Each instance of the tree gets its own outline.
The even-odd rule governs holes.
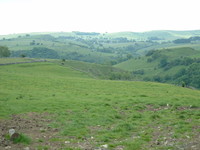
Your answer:
[[[0,46],[0,57],[9,57],[10,55],[11,54],[9,49],[7,48],[9,47],[4,46]]]
[[[25,58],[27,56],[24,54],[19,55],[23,58]]]
[[[182,87],[186,87],[186,85],[184,81],[182,81],[181,84]]]
[[[162,68],[168,65],[167,58],[166,59],[165,57],[161,59],[159,65],[161,68]]]
[[[134,57],[133,56],[132,54],[131,54],[127,54],[127,58],[128,60]]]

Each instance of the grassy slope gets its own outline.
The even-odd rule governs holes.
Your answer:
[[[152,149],[159,148],[167,149],[170,148],[184,147],[184,144],[193,142],[195,134],[198,134],[199,116],[199,110],[200,104],[199,100],[200,92],[198,91],[182,88],[171,85],[147,82],[130,82],[120,81],[98,80],[89,78],[87,74],[79,72],[67,67],[60,66],[56,64],[47,62],[45,63],[22,64],[5,66],[0,66],[0,118],[6,118],[13,114],[32,112],[48,112],[52,113],[52,118],[54,122],[50,125],[59,129],[62,136],[60,140],[65,139],[70,140],[71,136],[75,137],[74,143],[83,142],[83,139],[90,139],[91,135],[94,139],[88,143],[96,147],[103,144],[109,144],[110,149],[122,147],[125,149],[149,149],[152,144]],[[167,141],[169,139],[168,144],[161,144]],[[160,141],[160,145],[156,144],[156,141]],[[192,138],[185,139],[188,135]]]
[[[176,66],[164,72],[162,68],[158,68],[158,66],[160,62],[160,58],[157,59],[151,62],[147,62],[147,59],[151,57],[144,56],[139,59],[133,59],[123,62],[119,64],[115,65],[115,67],[129,71],[144,70],[145,72],[144,77],[151,77],[155,75],[159,75],[163,76],[168,74],[171,75],[175,74],[179,70],[184,67],[182,66]],[[160,50],[160,54],[167,56],[170,59],[168,60],[173,60],[177,58],[184,57],[198,57],[200,56],[199,51],[197,51],[191,48],[187,47],[183,47],[179,48],[165,49]]]
[[[121,74],[126,73],[128,72],[121,69],[116,68],[108,65],[104,65],[92,63],[83,62],[79,61],[68,60],[64,62],[62,62],[63,67],[64,66],[67,66],[72,68],[76,70],[84,72],[90,75],[91,77],[101,79],[110,79],[113,74],[117,73]],[[57,62],[60,63],[60,61]]]
[[[65,39],[67,40],[53,41],[52,42],[51,37],[49,40],[47,35],[41,35],[43,34],[40,35],[32,35],[28,37],[24,36],[20,37],[21,38],[16,38],[9,40],[0,40],[0,45],[6,46],[12,51],[26,50],[30,50],[34,48],[35,47],[44,47],[55,50],[56,51],[62,56],[63,54],[66,55],[66,53],[76,52],[80,55],[87,55],[87,56],[92,58],[96,58],[96,60],[100,59],[101,64],[103,60],[106,61],[107,61],[111,58],[108,57],[115,56],[117,55],[109,53],[104,53],[91,50],[87,45],[81,42],[75,40]],[[40,45],[31,45],[29,44],[33,41],[35,41],[35,43],[40,43]],[[41,44],[42,42],[42,46]]]
[[[27,58],[0,58],[0,64],[13,63],[24,62],[28,62],[36,60],[40,60],[39,59]]]

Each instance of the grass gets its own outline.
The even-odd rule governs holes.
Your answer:
[[[128,71],[134,71],[143,70],[144,72],[145,73],[141,75],[137,75],[137,76],[140,80],[145,78],[152,78],[157,75],[161,77],[165,77],[166,75],[171,76],[175,75],[177,72],[184,68],[185,69],[187,69],[188,66],[180,65],[174,66],[169,69],[165,70],[164,69],[159,67],[160,62],[163,56],[167,57],[167,61],[169,62],[174,60],[177,59],[182,59],[185,57],[194,58],[199,58],[199,51],[192,49],[194,48],[186,47],[177,47],[179,48],[175,48],[167,49],[157,50],[161,56],[155,59],[152,60],[154,61],[148,62],[148,59],[152,58],[150,57],[152,56],[143,56],[139,58],[135,58],[125,61],[114,66],[114,67]],[[170,81],[168,82],[172,82],[174,81]]]
[[[13,143],[16,144],[18,143],[29,144],[31,143],[31,139],[25,135],[24,134],[20,134],[19,137],[18,137],[14,139],[13,138]]]
[[[148,51],[154,49],[158,49],[170,47],[191,47],[196,49],[200,49],[199,42],[195,43],[187,44],[175,44],[172,42],[168,42],[178,38],[182,38],[194,36],[198,35],[199,31],[175,32],[177,31],[152,31],[148,32],[139,33],[131,32],[109,33],[105,33],[94,36],[82,35],[83,36],[77,35],[73,32],[67,32],[69,33],[64,32],[50,33],[52,32],[46,33],[29,33],[27,37],[26,34],[1,35],[0,36],[0,45],[6,46],[12,51],[26,50],[30,50],[36,47],[45,47],[57,51],[60,57],[63,58],[73,59],[92,62],[101,63],[109,62],[121,56],[125,57],[128,53],[132,54],[136,56],[140,55],[144,55]],[[121,38],[123,37],[129,39],[135,40],[138,42],[124,42],[114,43],[108,40],[116,38]],[[153,43],[148,41],[150,37],[157,37],[162,39]],[[107,53],[109,52],[102,52],[98,51],[98,48],[103,48],[103,47],[111,50],[113,52]],[[126,48],[131,46],[135,46],[133,50],[129,51],[126,50]],[[31,43],[35,40],[36,45],[31,45]],[[61,36],[64,37],[69,37],[67,38],[57,38]],[[72,58],[68,56],[73,55]],[[166,42],[168,43],[161,43]]]
[[[188,135],[193,136],[197,133],[194,129],[199,125],[199,112],[200,102],[199,100],[200,92],[196,90],[192,90],[171,85],[148,82],[136,82],[100,80],[92,79],[85,73],[73,70],[69,67],[59,65],[55,63],[44,62],[42,63],[20,64],[5,66],[0,66],[0,118],[5,119],[14,114],[22,114],[30,112],[39,112],[37,113],[49,112],[53,121],[50,125],[53,128],[59,128],[59,135],[63,138],[69,139],[73,143],[84,142],[86,138],[93,147],[99,147],[104,144],[108,144],[110,150],[119,147],[126,149],[148,149],[151,143],[157,140],[163,140],[163,137],[175,137],[178,141]],[[184,143],[176,143],[172,146],[175,147]],[[171,130],[169,135],[167,128]],[[158,145],[153,145],[154,149]],[[166,146],[160,145],[161,148]],[[158,126],[160,131],[158,134]]]
[[[116,68],[108,65],[104,65],[92,63],[83,62],[70,60],[68,60],[63,62],[57,61],[54,62],[60,63],[64,66],[70,67],[76,70],[87,73],[89,75],[93,78],[102,79],[109,79],[113,76],[112,75],[117,73],[120,74],[128,74],[128,72],[121,69]]]
[[[27,58],[0,58],[0,64],[13,63],[24,62],[28,62],[36,60],[37,60],[39,59]]]
[[[20,132],[19,136],[13,139],[12,140],[14,144],[23,143],[21,144],[26,144],[27,145],[31,143],[31,138],[21,133]],[[6,134],[5,137],[7,140],[11,140],[11,138],[9,134]]]

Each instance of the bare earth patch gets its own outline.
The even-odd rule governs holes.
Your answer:
[[[169,127],[155,126],[154,129],[152,136],[152,140],[150,142],[146,147],[148,147],[149,150],[160,149],[166,149],[187,150],[199,150],[200,148],[200,134],[198,131],[198,130],[200,126],[194,129],[193,130],[193,135],[191,136],[186,133],[182,135],[182,136],[178,138],[174,137],[174,134],[173,127]]]
[[[32,112],[26,114],[16,115],[12,115],[11,119],[5,120],[0,120],[0,150],[8,149],[11,150],[25,150],[26,146],[31,150],[39,150],[46,149],[53,150],[69,148],[77,149],[90,150],[98,149],[99,150],[105,150],[108,148],[98,148],[94,146],[98,144],[94,137],[90,137],[83,139],[78,139],[74,137],[66,136],[59,135],[60,129],[56,128],[52,128],[48,125],[55,121],[51,119],[55,117],[48,113],[36,113]],[[173,127],[155,126],[151,126],[154,130],[152,134],[152,140],[145,147],[152,150],[157,149],[168,148],[184,150],[200,150],[200,134],[199,132],[200,126],[195,126],[193,129],[193,136],[188,135],[186,134],[179,138],[175,138],[174,135]],[[32,140],[29,145],[19,144],[15,144],[5,137],[8,133],[9,129],[15,129],[16,133],[21,133],[28,136]],[[97,126],[93,126],[89,128],[92,133],[102,129],[103,128],[99,125]],[[122,146],[118,146],[113,149],[122,150],[126,147]],[[147,109],[155,111],[150,105]],[[133,141],[136,138],[141,138],[139,137],[133,137]],[[117,143],[120,141],[116,141]],[[98,143],[101,144],[103,143]]]
[[[0,149],[6,149],[4,148],[16,150],[21,150],[28,146],[31,149],[35,149],[37,146],[42,145],[49,146],[53,148],[54,149],[60,145],[48,141],[53,137],[56,137],[58,133],[58,129],[54,129],[49,127],[48,124],[51,123],[51,120],[47,117],[51,114],[45,113],[41,114],[35,113],[27,113],[29,114],[18,115],[14,115],[8,120],[0,120],[0,132]],[[31,138],[31,142],[32,141],[30,145],[18,144],[13,144],[13,142],[5,138],[8,133],[9,129],[16,129],[14,130],[18,133],[21,133]]]
[[[12,115],[11,119],[5,120],[0,120],[0,149],[19,150],[23,150],[27,147],[31,150],[39,150],[46,149],[53,150],[69,148],[80,149],[84,149],[91,150],[95,149],[94,145],[96,144],[95,140],[93,138],[83,139],[78,140],[74,137],[61,136],[59,133],[60,129],[55,128],[51,128],[49,125],[54,121],[48,118],[53,118],[52,114],[46,113],[41,113],[43,114],[37,113],[32,112],[30,113],[18,115]],[[6,139],[6,135],[8,135],[9,128],[10,129],[15,129],[16,133],[21,133],[31,138],[31,142],[28,146],[22,143],[18,144],[14,144],[13,142],[8,139]]]

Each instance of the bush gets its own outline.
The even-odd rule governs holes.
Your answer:
[[[163,68],[167,66],[168,65],[167,58],[163,58],[160,60],[159,67]]]
[[[1,46],[0,47],[0,57],[9,57],[11,53],[10,52],[8,48],[9,47]]]
[[[11,139],[12,137],[11,138],[8,134],[6,137],[7,139],[12,140],[14,144],[21,143],[26,144],[30,144],[31,143],[31,139],[27,136],[23,134],[19,134],[19,136],[15,138]]]
[[[151,50],[147,52],[146,55],[146,56],[150,56],[154,54],[155,50]]]
[[[139,70],[133,71],[133,75],[134,74],[144,75],[144,70],[143,69]]]
[[[162,78],[159,76],[157,75],[153,77],[153,80],[157,82],[162,82]]]

